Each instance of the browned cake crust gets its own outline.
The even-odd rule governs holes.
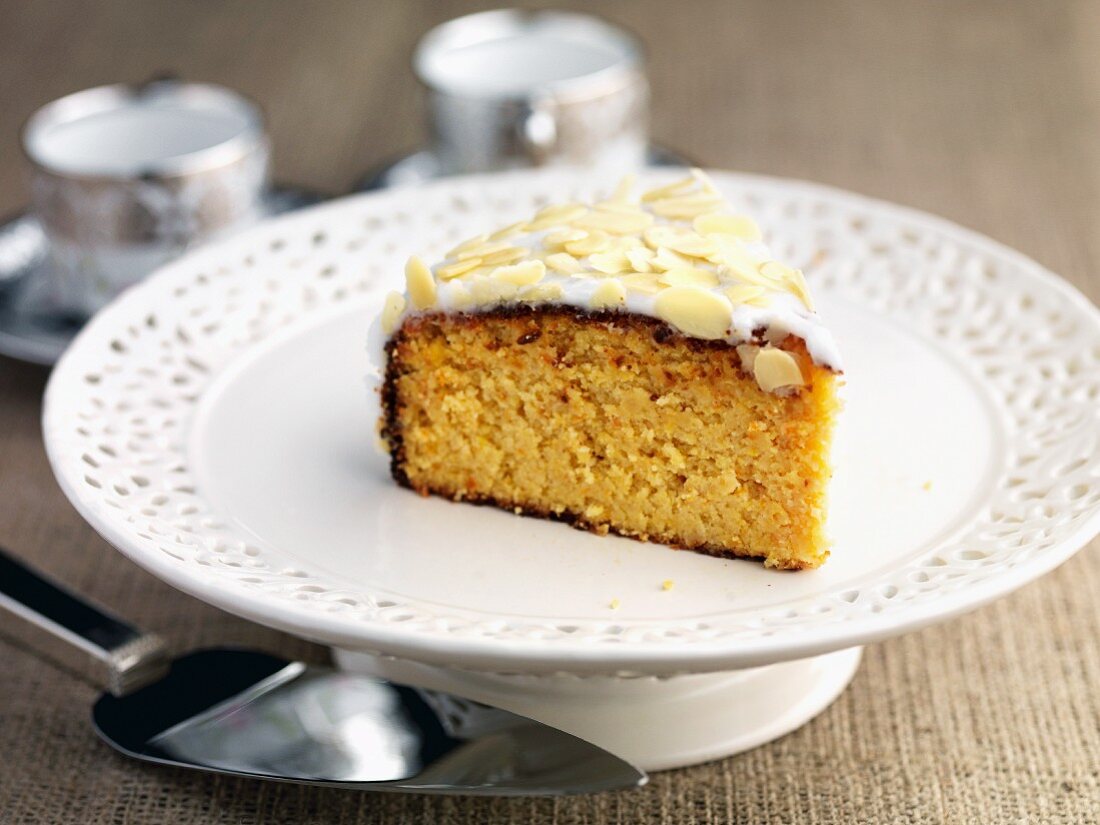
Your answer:
[[[653,541],[718,556],[767,559],[770,566],[791,569],[817,566],[826,554],[822,549],[816,556],[796,553],[783,555],[728,543],[684,541],[683,536],[621,528],[614,520],[591,517],[573,507],[550,509],[532,501],[513,500],[502,494],[487,494],[473,477],[462,489],[439,484],[422,473],[415,479],[409,471],[405,430],[409,403],[401,394],[401,379],[415,369],[409,349],[439,331],[441,323],[454,333],[474,335],[493,342],[492,346],[523,348],[538,341],[546,324],[565,323],[581,328],[592,327],[644,335],[660,348],[711,354],[725,362],[740,363],[735,348],[722,341],[708,341],[681,335],[658,319],[628,313],[580,310],[572,307],[513,305],[478,313],[428,314],[409,317],[387,344],[387,365],[382,391],[383,416],[381,434],[390,452],[392,477],[400,484],[423,495],[433,494],[457,501],[490,505],[521,514],[565,522],[575,527],[603,534],[612,532],[629,537]],[[809,362],[802,340],[790,336],[780,346],[798,356],[820,380],[833,374]],[[806,479],[808,495],[823,494],[824,479]],[[501,328],[507,329],[506,340],[501,341]],[[808,489],[811,484],[822,487],[821,491]],[[747,383],[752,377],[740,370]]]

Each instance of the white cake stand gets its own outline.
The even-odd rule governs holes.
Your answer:
[[[735,205],[759,216],[779,257],[805,268],[847,359],[847,406],[837,444],[832,510],[833,558],[819,571],[779,574],[754,563],[715,559],[415,495],[394,485],[371,437],[377,402],[364,390],[366,327],[412,251],[431,257],[462,237],[523,217],[545,202],[587,196],[609,184],[582,175],[524,173],[463,179],[347,199],[283,218],[167,267],[94,318],[55,370],[47,392],[44,426],[51,463],[70,500],[99,532],[129,557],[182,590],[245,617],[333,646],[341,665],[515,710],[586,737],[650,770],[687,765],[744,750],[782,735],[819,713],[843,690],[858,666],[861,645],[941,621],[1010,592],[1062,563],[1100,530],[1100,313],[1071,288],[1027,259],[979,236],[928,216],[814,185],[714,172]],[[665,181],[674,173],[653,172],[642,185]]]

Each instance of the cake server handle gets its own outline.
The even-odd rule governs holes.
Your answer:
[[[167,670],[168,662],[167,648],[162,639],[154,634],[143,632],[41,575],[0,546],[0,616],[8,620],[0,623],[5,635],[11,634],[43,656],[90,679],[116,696],[122,696],[161,678]]]

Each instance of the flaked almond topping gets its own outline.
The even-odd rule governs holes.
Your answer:
[[[635,271],[641,273],[649,272],[651,268],[650,263],[655,254],[652,250],[642,247],[628,249],[624,252],[625,256]]]
[[[483,258],[490,255],[513,247],[506,241],[494,241],[472,246],[471,246],[459,252],[454,256],[458,261],[462,261],[474,258]]]
[[[493,270],[492,278],[499,281],[520,286],[524,286],[538,283],[546,274],[546,265],[541,260],[531,260],[509,266],[502,266]]]
[[[677,196],[655,201],[650,206],[656,215],[672,219],[693,219],[702,214],[719,210],[725,205],[721,197],[707,193],[694,193],[686,195]]]
[[[670,269],[693,267],[692,259],[674,252],[666,247],[660,247],[650,262],[651,268],[658,271],[666,271]]]
[[[632,216],[645,213],[640,205],[627,201],[611,199],[595,203],[593,208],[597,211],[628,215]]]
[[[431,272],[419,257],[413,256],[408,259],[405,269],[406,282],[409,298],[414,308],[419,309],[425,309],[434,305],[436,300],[436,284]]]
[[[482,261],[479,257],[450,264],[447,264],[437,267],[436,273],[439,278],[444,281],[459,277],[473,271],[482,265]]]
[[[761,262],[755,259],[744,247],[739,241],[721,236],[714,236],[719,249],[717,253],[711,260],[727,268],[732,276],[740,280],[774,289],[780,288],[776,282],[762,273],[759,268]]]
[[[659,277],[659,283],[669,286],[696,286],[710,288],[718,285],[719,280],[717,274],[709,270],[692,267],[679,267],[667,270]]]
[[[808,310],[812,312],[816,311],[814,303],[807,283],[804,274],[801,270],[795,269],[789,282],[791,290],[802,302]]]
[[[629,201],[636,182],[636,175],[632,174],[623,175],[610,199],[614,201]]]
[[[569,242],[581,240],[588,236],[588,232],[584,229],[572,228],[564,228],[548,233],[543,239],[543,246],[548,249],[559,249]]]
[[[522,287],[519,292],[519,300],[533,303],[557,301],[563,296],[563,290],[560,285],[551,283],[545,284],[541,283]]]
[[[686,334],[708,340],[716,340],[726,336],[731,322],[732,307],[728,299],[698,286],[675,286],[663,290],[657,295],[654,306],[657,316]]]
[[[741,304],[747,304],[755,306],[768,306],[766,295],[767,290],[762,286],[754,284],[738,284],[725,290],[724,293],[735,306]]]
[[[567,274],[573,274],[582,272],[584,268],[580,261],[568,253],[560,252],[549,255],[545,259],[546,266],[555,271]]]
[[[607,232],[599,230],[592,230],[585,238],[568,242],[564,244],[565,251],[577,257],[582,257],[604,251],[611,246],[611,238]]]
[[[528,255],[528,250],[521,247],[512,246],[484,256],[482,259],[482,266],[497,266],[514,262],[520,260]]]
[[[397,328],[406,303],[403,295],[397,292],[390,292],[386,297],[381,316],[381,322],[383,331],[388,335],[392,334]]]
[[[526,225],[526,221],[519,221],[491,233],[486,240],[493,241],[501,240],[515,235],[523,231]]]
[[[658,281],[656,275],[645,273],[632,273],[621,278],[620,281],[627,288],[636,291],[648,294],[655,294],[660,292],[664,288]]]
[[[474,304],[474,300],[468,289],[457,282],[449,287],[448,299],[450,306],[457,310],[461,311],[470,307]]]
[[[602,231],[616,235],[626,235],[639,232],[652,224],[654,220],[653,216],[645,212],[630,213],[606,211],[594,211],[572,222],[573,226],[584,229]]]
[[[678,237],[669,240],[665,245],[669,250],[691,257],[706,258],[718,252],[717,244],[712,240],[696,233],[687,233]]]
[[[800,299],[807,309],[814,312],[814,307],[805,278],[801,270],[791,268],[775,261],[768,261],[760,266],[760,273],[772,279],[782,288],[793,294]]]
[[[445,254],[445,258],[457,258],[463,252],[467,250],[486,243],[491,237],[487,234],[479,234],[462,242]]]
[[[692,186],[697,182],[694,176],[690,176],[665,185],[652,189],[643,194],[641,200],[646,203],[663,199],[681,192]]]
[[[752,374],[756,356],[760,350],[760,346],[745,343],[737,346],[736,351],[738,355],[743,369]]]
[[[806,385],[798,363],[794,356],[781,349],[769,347],[761,350],[757,353],[753,363],[753,373],[760,388],[766,392],[772,392],[785,387],[798,387]]]
[[[645,244],[655,251],[684,236],[690,233],[691,230],[681,227],[665,224],[661,224],[646,228],[642,234]]]
[[[569,224],[588,213],[588,208],[578,203],[567,203],[558,205],[551,205],[541,209],[525,227],[526,231],[537,231],[561,224]]]
[[[600,273],[609,274],[616,274],[626,271],[631,271],[631,263],[626,254],[616,251],[610,251],[608,252],[596,253],[591,255],[588,262],[591,267]]]
[[[700,235],[717,234],[731,235],[743,240],[754,241],[760,240],[761,234],[759,227],[753,219],[747,216],[718,213],[698,215],[693,222],[693,227]]]
[[[615,308],[624,305],[626,298],[626,292],[622,283],[616,279],[606,279],[599,283],[589,300],[589,307],[593,309]]]
[[[480,306],[497,303],[515,298],[519,290],[518,285],[490,277],[481,277],[467,282],[473,304]]]
[[[713,181],[701,168],[696,167],[691,169],[691,175],[694,180],[700,184],[700,188],[704,191],[713,194],[717,194],[718,190]]]

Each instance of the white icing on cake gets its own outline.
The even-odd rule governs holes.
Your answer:
[[[381,320],[382,335],[388,337],[408,315],[424,312],[478,312],[516,304],[572,306],[582,310],[620,311],[659,318],[686,335],[738,344],[755,340],[775,344],[790,334],[801,338],[814,362],[839,372],[842,363],[835,342],[813,307],[802,273],[775,262],[750,218],[735,214],[701,171],[688,178],[644,194],[641,200],[631,199],[627,180],[609,200],[590,205],[570,204],[545,208],[528,221],[462,243],[430,270],[414,258],[407,267],[408,289],[404,295],[391,294]]]

